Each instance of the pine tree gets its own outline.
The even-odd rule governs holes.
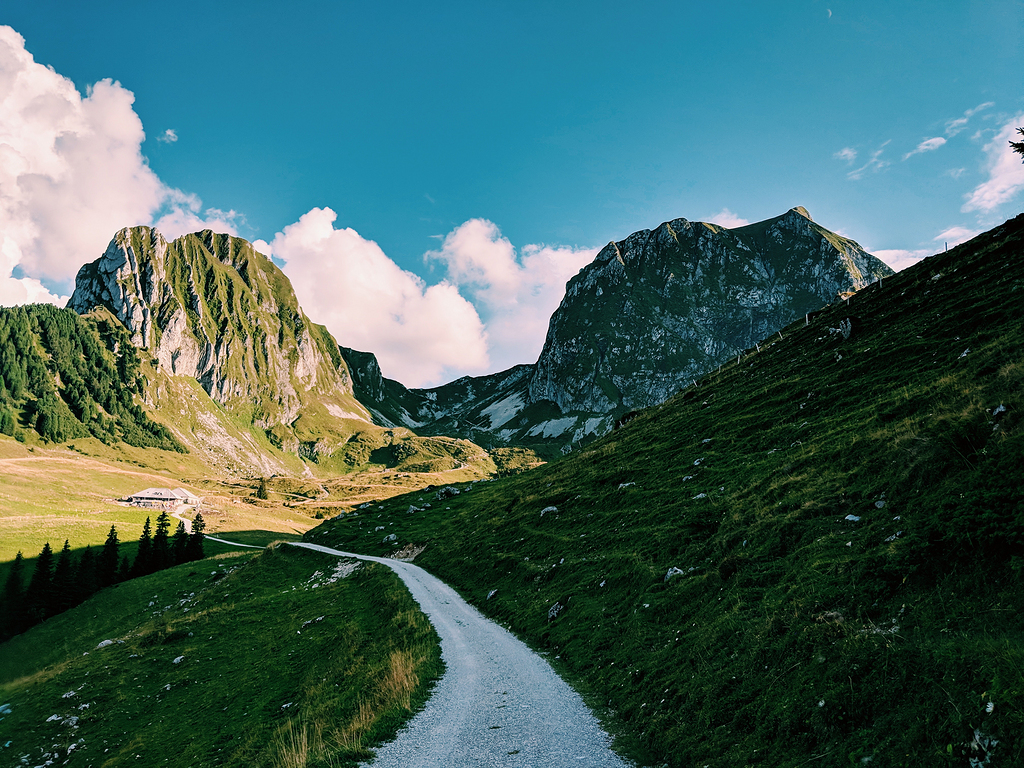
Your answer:
[[[131,578],[131,567],[128,556],[124,555],[121,559],[117,574],[116,581],[119,582],[125,581]]]
[[[1024,157],[1024,141],[1019,142],[1015,142],[1011,141],[1010,145],[1013,151],[1020,154]],[[1024,128],[1018,128],[1018,133],[1024,137]]]
[[[174,564],[179,564],[187,562],[187,549],[189,537],[184,521],[179,520],[177,527],[171,541],[171,556]]]
[[[116,527],[112,525],[100,554],[97,566],[97,587],[102,588],[115,584],[119,579],[118,569],[120,560],[119,555],[119,543]]]
[[[152,545],[152,571],[156,571],[164,569],[172,565],[169,544],[169,538],[170,518],[166,511],[162,511],[157,519],[157,523]]]
[[[149,574],[153,572],[153,559],[151,529],[151,521],[148,516],[144,525],[143,531],[139,539],[139,544],[135,559],[131,569],[131,577],[135,577]]]
[[[197,512],[196,516],[192,524],[192,532],[189,537],[188,544],[186,548],[187,560],[191,562],[203,559],[204,555],[203,538],[204,540],[205,523],[201,513]]]
[[[96,559],[90,546],[87,546],[80,559],[75,573],[74,584],[74,606],[84,601],[98,590]]]
[[[51,603],[53,558],[53,552],[48,542],[46,542],[37,560],[33,574],[25,594],[25,609],[29,625],[44,620],[47,616],[47,611]]]
[[[75,592],[73,584],[74,568],[69,542],[66,538],[62,549],[57,559],[56,566],[53,573],[51,597],[48,615],[56,615],[67,610],[74,605]]]
[[[24,568],[23,555],[19,550],[10,568],[3,593],[0,597],[0,641],[20,633],[24,628],[25,618],[24,613],[24,596],[22,584],[22,572]]]

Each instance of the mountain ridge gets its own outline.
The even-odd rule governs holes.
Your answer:
[[[538,362],[483,376],[465,377],[438,387],[411,390],[382,376],[374,358],[342,349],[360,391],[377,398],[376,412],[391,422],[426,431],[453,433],[486,445],[523,444],[553,456],[610,430],[617,419],[629,411],[656,404],[727,359],[740,354],[796,318],[861,289],[893,271],[854,242],[819,225],[799,205],[778,217],[732,229],[715,224],[676,219],[610,243],[567,284],[565,296],[553,314]]]

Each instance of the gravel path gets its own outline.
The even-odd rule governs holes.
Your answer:
[[[365,765],[375,768],[562,768],[625,768],[629,765],[609,750],[609,738],[578,695],[556,675],[548,663],[503,628],[481,615],[444,583],[412,563],[348,553],[313,544],[294,542],[290,544],[334,555],[382,563],[398,573],[439,634],[446,671],[423,710],[400,731],[395,740],[378,749],[376,759]]]

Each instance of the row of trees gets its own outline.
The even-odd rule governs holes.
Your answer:
[[[42,548],[28,583],[24,582],[24,563],[22,553],[18,552],[0,596],[0,641],[24,631],[33,625],[79,604],[99,590],[129,579],[149,574],[176,565],[202,559],[204,555],[204,540],[205,523],[200,512],[192,523],[192,534],[188,533],[180,520],[174,533],[170,534],[170,517],[165,510],[157,517],[155,533],[147,517],[133,561],[120,552],[121,545],[116,528],[113,524],[104,544],[97,554],[88,546],[76,560],[66,539],[59,554],[55,555],[48,541]]]

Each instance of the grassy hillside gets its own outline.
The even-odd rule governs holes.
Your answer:
[[[10,711],[0,715],[0,766],[45,763],[89,766],[262,766],[349,765],[369,756],[368,746],[390,735],[424,699],[441,666],[437,636],[395,576],[384,567],[352,563],[288,546],[257,553],[224,555],[118,585],[0,646],[0,702]]]
[[[378,555],[412,544],[427,546],[416,561],[449,582],[484,611],[542,649],[605,716],[624,748],[647,765],[730,767],[746,765],[1007,766],[1024,764],[1024,429],[1024,314],[1024,216],[796,322],[673,398],[566,460],[510,478],[459,486],[460,494],[418,492],[322,525],[305,536],[315,542]]]

